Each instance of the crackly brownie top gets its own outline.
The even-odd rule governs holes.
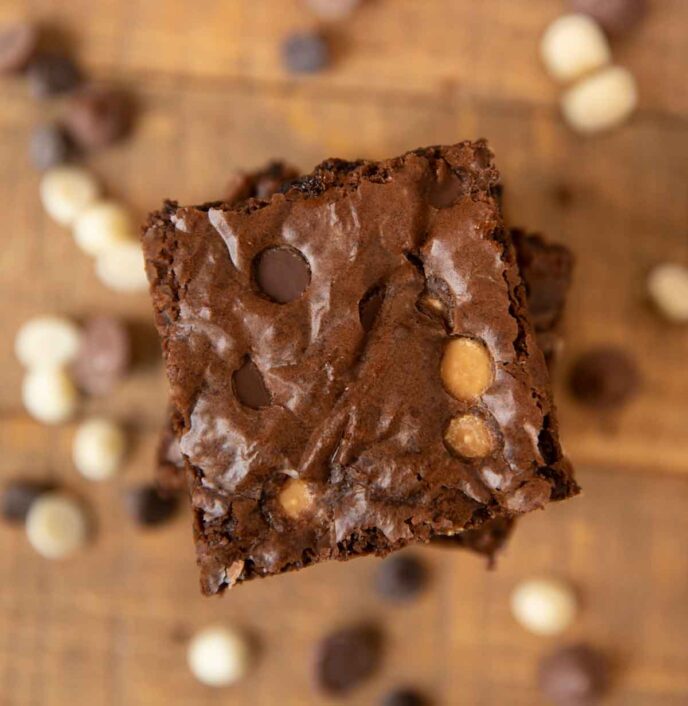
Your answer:
[[[151,218],[143,240],[158,326],[162,334],[172,401],[183,422],[181,448],[192,469],[197,546],[204,590],[211,593],[236,581],[286,570],[324,559],[393,549],[406,543],[475,526],[492,515],[522,513],[576,491],[558,448],[545,367],[524,314],[525,302],[510,240],[504,231],[494,193],[499,178],[484,142],[416,151],[383,163],[329,161],[269,200],[186,209],[171,203]]]

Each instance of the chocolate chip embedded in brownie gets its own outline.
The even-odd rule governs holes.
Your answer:
[[[389,551],[442,534],[473,528],[495,516],[514,516],[576,493],[577,487],[559,446],[545,363],[525,313],[526,301],[512,244],[493,193],[499,178],[485,142],[422,149],[382,163],[330,160],[267,201],[250,200],[237,206],[179,207],[172,202],[150,217],[143,241],[157,324],[162,338],[173,404],[182,421],[181,449],[189,463],[197,551],[204,591],[212,594],[243,580],[274,574],[321,561]],[[371,299],[380,300],[373,315],[360,319]]]

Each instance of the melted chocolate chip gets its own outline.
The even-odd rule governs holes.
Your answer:
[[[10,24],[0,27],[0,73],[8,73],[20,71],[25,67],[31,58],[37,45],[38,35],[35,27],[29,23],[22,22],[14,24]]]
[[[255,271],[256,283],[263,293],[277,303],[284,304],[292,301],[298,298],[310,284],[310,269],[306,260],[297,250],[287,247],[275,247],[264,251],[258,256]]]
[[[594,702],[606,692],[609,682],[609,667],[608,660],[596,650],[586,644],[580,644],[561,648],[542,659],[538,671],[538,683],[541,690],[552,703],[558,706],[585,706]]]
[[[376,578],[376,587],[380,594],[391,600],[408,600],[417,596],[426,586],[428,579],[428,574],[425,564],[412,555],[397,555],[383,561],[378,570]]]
[[[359,304],[359,313],[361,325],[366,332],[370,331],[373,327],[384,301],[385,291],[383,287],[379,286],[375,286],[365,294]]]
[[[608,409],[620,407],[625,403],[637,392],[640,382],[640,377],[635,362],[623,350],[611,347],[605,347],[589,351],[578,358],[570,372],[569,385],[571,392],[576,399],[589,406]]]
[[[178,509],[178,497],[162,495],[154,485],[146,484],[130,489],[125,496],[125,505],[128,512],[137,523],[143,526],[154,526],[162,523],[172,518]]]
[[[381,659],[382,645],[381,637],[377,630],[369,627],[344,628],[326,637],[319,646],[316,663],[316,678],[319,685],[323,690],[332,694],[343,694],[351,690],[373,674],[378,667]]]
[[[260,372],[253,362],[248,357],[240,368],[236,370],[233,376],[233,381],[234,391],[237,398],[242,404],[253,409],[258,409],[266,407],[271,404],[271,397]]]
[[[52,484],[38,482],[17,480],[11,482],[5,486],[0,497],[0,512],[3,518],[8,522],[17,523],[25,521],[26,517],[33,502],[44,493],[52,489]]]

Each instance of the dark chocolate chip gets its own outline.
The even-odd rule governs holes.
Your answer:
[[[72,367],[72,373],[79,388],[84,392],[91,395],[104,395],[111,391],[128,372],[131,361],[131,342],[128,330],[125,324],[116,318],[107,316],[98,316],[86,321],[83,328],[80,348]]]
[[[256,283],[264,294],[277,303],[284,304],[292,301],[298,298],[310,284],[310,269],[306,260],[297,250],[287,247],[275,247],[264,251],[258,256],[255,271]]]
[[[428,574],[425,564],[413,555],[394,555],[383,561],[379,567],[376,578],[376,587],[380,594],[389,599],[396,600],[408,600],[417,596],[426,586],[428,579]]]
[[[380,706],[428,706],[429,702],[425,697],[415,690],[407,688],[403,688],[392,691],[385,695]]]
[[[316,679],[322,690],[332,694],[343,694],[349,691],[371,676],[380,665],[382,650],[382,642],[380,634],[375,629],[368,627],[355,627],[340,630],[329,635],[319,645],[316,662]]]
[[[328,43],[324,36],[316,32],[310,32],[293,34],[285,39],[282,46],[282,61],[287,70],[294,73],[314,73],[322,70],[330,63],[331,53]]]
[[[0,497],[0,512],[5,520],[9,522],[18,523],[24,521],[32,504],[39,496],[53,488],[52,484],[32,481],[15,480],[9,483],[5,486]]]
[[[640,377],[635,362],[622,350],[610,346],[592,350],[580,356],[570,371],[569,386],[574,397],[581,402],[590,406],[609,409],[619,407],[628,401],[638,390],[640,383]]]
[[[594,18],[610,35],[621,35],[632,29],[646,14],[648,6],[647,0],[571,0],[572,7],[575,11],[587,14]]]
[[[126,135],[130,130],[133,119],[133,105],[130,97],[120,91],[104,87],[88,86],[78,91],[70,98],[65,115],[65,125],[75,143],[85,149],[92,149],[108,146]]]
[[[234,391],[237,398],[242,404],[253,409],[258,409],[266,407],[271,404],[271,397],[260,372],[253,362],[248,357],[239,369],[236,370],[233,376],[233,381]]]
[[[361,324],[365,332],[370,331],[374,325],[384,301],[385,291],[383,287],[379,286],[375,286],[365,294],[359,304],[359,315]]]
[[[18,22],[0,26],[0,73],[9,73],[21,71],[25,68],[35,52],[38,40],[38,32],[32,24],[25,22]]]
[[[125,496],[125,505],[128,512],[137,523],[144,526],[154,526],[165,522],[173,517],[178,508],[178,498],[173,495],[162,495],[154,485],[145,484],[128,490]]]
[[[579,644],[558,649],[541,660],[538,670],[538,685],[549,700],[558,706],[585,706],[597,701],[608,688],[610,673],[608,660],[599,652],[586,644]]]
[[[35,167],[40,170],[45,170],[63,163],[68,160],[72,152],[72,145],[63,128],[55,124],[45,124],[34,129],[30,139],[29,151],[31,160]]]
[[[51,54],[40,54],[31,61],[27,68],[27,78],[31,92],[38,98],[44,98],[73,90],[80,84],[82,77],[80,70],[72,60],[66,56]]]

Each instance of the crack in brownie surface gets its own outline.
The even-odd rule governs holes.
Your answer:
[[[476,526],[492,517],[517,515],[576,492],[576,485],[559,450],[544,361],[526,319],[524,296],[510,239],[504,231],[495,195],[498,176],[484,142],[417,151],[383,163],[329,161],[268,201],[250,200],[242,205],[181,208],[172,203],[151,218],[144,234],[144,247],[174,406],[182,423],[181,448],[189,464],[198,555],[204,592],[213,593],[237,581],[300,567],[324,559],[389,551],[410,543]],[[291,281],[283,298],[263,289],[257,271],[266,253],[277,249],[303,261],[309,272],[289,273],[289,256],[275,258]],[[242,403],[233,380],[249,360],[266,389],[260,407]],[[373,291],[381,300],[372,321],[361,321],[362,305]],[[547,427],[547,459],[539,444],[543,428]]]

